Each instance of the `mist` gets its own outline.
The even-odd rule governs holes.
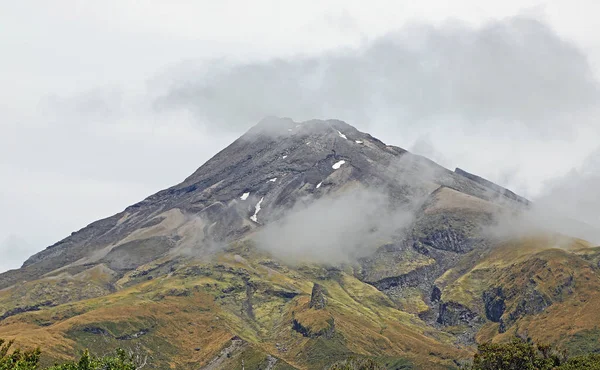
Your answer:
[[[579,237],[600,246],[600,149],[590,155],[581,166],[573,169],[564,175],[548,181],[542,194],[536,201],[534,209],[536,219],[544,221],[545,227],[570,236]]]
[[[198,115],[200,121],[219,130],[235,130],[257,121],[266,115],[288,116],[298,120],[317,118],[337,118],[365,128],[390,124],[405,128],[418,126],[439,119],[436,124],[456,126],[457,123],[492,128],[521,128],[525,131],[544,127],[549,137],[570,133],[572,127],[559,115],[576,113],[596,106],[600,92],[586,58],[575,46],[560,38],[546,25],[536,20],[518,17],[474,28],[458,23],[448,23],[439,27],[417,25],[405,28],[375,40],[359,48],[334,51],[316,56],[274,60],[267,62],[233,65],[224,60],[217,64],[207,64],[205,72],[178,83],[156,101],[157,108],[186,107]]]
[[[329,194],[310,203],[299,202],[282,218],[264,226],[254,238],[259,248],[268,251],[276,257],[290,264],[313,262],[325,263],[333,265],[352,262],[373,252],[381,245],[390,242],[394,236],[400,235],[413,219],[413,214],[410,210],[392,207],[388,194],[374,189],[358,188],[338,194]]]

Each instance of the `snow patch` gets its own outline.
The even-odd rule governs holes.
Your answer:
[[[359,140],[354,141],[358,144],[363,144],[363,141]]]
[[[264,197],[262,197],[258,203],[257,203],[255,207],[255,211],[254,215],[249,218],[256,223],[258,223],[257,216],[261,209],[261,205],[264,199]]]
[[[285,159],[289,156],[287,155],[285,155],[281,158]]]
[[[272,182],[276,182],[277,181],[277,177],[271,179],[268,181]]]
[[[347,140],[347,139],[346,135],[345,135],[338,130],[338,132],[337,130],[339,136]]]
[[[250,193],[248,192],[244,193],[240,198],[241,200],[245,200],[249,197]]]
[[[316,188],[318,189],[322,186],[322,182],[318,183],[320,184],[317,184]]]
[[[341,160],[339,161],[332,166],[332,168],[336,170],[340,168],[342,165],[346,163],[346,161],[345,160]]]
[[[310,142],[306,142],[306,145],[310,145],[312,143]]]

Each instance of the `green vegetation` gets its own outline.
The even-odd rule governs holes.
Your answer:
[[[485,343],[478,346],[478,351],[474,357],[473,364],[467,369],[472,370],[585,370],[600,370],[600,355],[594,354],[588,354],[569,358],[565,351],[559,351],[548,345],[535,344],[518,339],[515,339],[508,343]]]
[[[114,355],[110,356],[99,357],[91,355],[87,350],[83,352],[79,360],[49,367],[47,370],[134,370],[142,368],[145,363],[145,359],[135,357],[133,354],[129,355],[122,349],[118,349]],[[19,347],[11,352],[14,341],[6,342],[0,338],[0,370],[33,370],[40,369],[38,365],[41,353],[40,349],[22,351]]]
[[[514,339],[507,343],[486,343],[478,345],[478,351],[474,356],[472,364],[463,369],[468,370],[600,370],[600,355],[590,353],[569,358],[566,351],[559,351],[548,345],[537,344],[519,339]],[[145,366],[146,358],[136,356],[121,349],[117,349],[113,355],[100,357],[91,355],[87,349],[83,352],[78,360],[49,367],[45,370],[137,370]],[[41,353],[40,349],[28,350],[24,351],[18,348],[11,350],[15,341],[7,341],[0,339],[0,370],[37,370]],[[351,357],[344,360],[340,360],[329,366],[328,370],[377,370],[407,368],[411,368],[410,364],[396,364],[384,363],[371,358],[359,358]],[[261,353],[256,353],[254,357],[260,357]],[[245,358],[249,363],[252,358]]]
[[[60,365],[56,365],[49,368],[48,370],[134,370],[141,368],[142,364],[137,361],[133,355],[127,355],[123,349],[117,349],[115,356],[98,357],[90,355],[89,351],[85,350],[77,362],[70,362]]]
[[[352,267],[337,268],[317,265],[290,266],[267,257],[248,243],[237,243],[211,260],[197,261],[159,259],[121,277],[102,266],[76,273],[84,283],[89,280],[98,286],[111,286],[110,292],[93,299],[70,294],[70,289],[81,289],[67,273],[35,280],[0,291],[0,314],[8,313],[0,326],[0,337],[15,338],[21,347],[31,349],[41,344],[43,351],[37,369],[80,357],[85,348],[92,354],[114,354],[117,347],[148,354],[148,368],[198,369],[221,357],[223,364],[216,367],[241,370],[263,367],[277,361],[274,368],[323,369],[351,357],[372,359],[387,369],[455,369],[460,363],[472,358],[476,342],[506,342],[516,335],[527,335],[566,350],[570,357],[600,352],[597,308],[600,303],[600,280],[596,259],[573,252],[580,244],[562,250],[549,248],[557,243],[532,239],[499,246],[482,254],[478,249],[462,263],[435,282],[442,291],[442,301],[462,304],[483,319],[471,326],[464,323],[443,327],[428,325],[436,314],[426,303],[430,293],[418,287],[395,289],[388,295],[360,279]],[[487,301],[481,297],[496,287],[502,288],[489,302],[504,301],[504,313],[497,322],[485,319]],[[324,288],[326,307],[320,310],[310,308],[311,290],[316,282]],[[52,295],[54,283],[61,297],[75,297],[69,303]],[[530,298],[549,297],[545,305],[538,305]],[[233,347],[233,338],[239,338],[244,343]],[[224,356],[227,348],[232,348],[231,357]],[[567,366],[579,366],[575,359]],[[594,361],[589,357],[580,361]]]
[[[575,333],[571,336],[568,336],[567,340],[564,345],[571,355],[582,355],[588,353],[593,353],[600,354],[600,329],[595,328],[593,329],[585,330]]]
[[[336,362],[327,369],[330,370],[381,370],[390,369],[397,370],[414,369],[411,363],[405,359],[365,358],[360,358],[352,357],[347,359]]]
[[[328,368],[330,370],[385,370],[385,367],[377,362],[371,359],[363,359],[352,358],[337,362]]]
[[[14,343],[14,341],[7,342],[0,338],[0,370],[28,370],[36,369],[40,354],[40,350],[38,349],[26,351],[21,351],[20,349],[16,349],[10,352],[10,350]]]

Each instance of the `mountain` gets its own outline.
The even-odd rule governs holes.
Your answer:
[[[471,357],[476,343],[489,340],[502,341],[517,335],[562,346],[569,351],[600,351],[597,306],[600,302],[600,249],[583,240],[548,232],[512,233],[509,226],[532,206],[529,201],[508,190],[459,168],[452,172],[427,159],[381,141],[338,120],[300,122],[272,117],[267,117],[177,185],[157,193],[115,215],[93,223],[29,258],[20,269],[0,274],[0,338],[15,338],[24,346],[43,346],[47,363],[69,358],[85,347],[99,354],[120,346],[148,356],[147,368],[210,369],[318,369],[350,356],[372,357],[392,368],[448,369]]]

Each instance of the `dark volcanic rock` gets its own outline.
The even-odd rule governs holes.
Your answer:
[[[416,268],[416,269],[404,274],[398,276],[390,277],[371,283],[380,290],[385,291],[394,288],[417,287],[425,284],[427,285],[441,274],[437,265],[429,265]]]
[[[311,338],[326,337],[324,338],[330,339],[334,336],[335,332],[335,322],[333,318],[331,318],[327,321],[328,325],[327,327],[316,332],[314,332],[309,328],[302,325],[298,320],[294,319],[292,323],[292,330],[296,331],[306,337]]]
[[[447,326],[467,325],[471,326],[479,322],[481,320],[477,314],[466,307],[458,303],[454,302],[447,302],[440,305],[439,315],[437,321],[440,324]]]
[[[531,315],[541,313],[553,303],[552,299],[543,293],[534,288],[528,288],[509,312],[505,320],[503,320],[503,327],[506,328],[510,327],[516,320],[526,315]]]
[[[110,335],[110,334],[106,329],[98,327],[91,326],[89,327],[84,327],[82,330],[83,332],[92,334],[97,335]]]
[[[53,305],[53,302],[49,301],[47,301],[34,305],[22,307],[18,307],[7,311],[4,314],[0,315],[0,321],[2,321],[9,317],[17,315],[22,313],[34,311],[38,311],[43,307],[48,307]]]
[[[505,297],[503,292],[502,287],[496,287],[484,292],[482,298],[484,302],[484,305],[487,319],[494,322],[500,322],[501,318],[504,313],[506,308]]]
[[[286,299],[292,299],[299,295],[299,293],[291,291],[277,290],[268,290],[264,293]]]
[[[326,305],[326,301],[324,293],[323,288],[320,284],[315,283],[313,286],[309,307],[315,309],[324,309]]]
[[[472,249],[472,243],[467,241],[465,236],[460,230],[452,229],[448,229],[444,230],[437,230],[427,235],[422,239],[422,243],[430,246],[434,248],[444,250],[456,252],[465,252]]]
[[[242,303],[242,312],[246,314],[249,318],[254,319],[255,319],[253,308],[253,304],[252,300],[256,289],[255,285],[253,283],[246,279],[245,282],[245,287],[246,297],[245,299]]]
[[[430,299],[432,303],[434,303],[440,301],[442,293],[440,289],[436,286],[433,286]]]
[[[123,341],[136,339],[141,337],[149,333],[150,331],[150,329],[143,329],[139,331],[134,333],[121,336],[114,338],[118,340],[123,340]]]

